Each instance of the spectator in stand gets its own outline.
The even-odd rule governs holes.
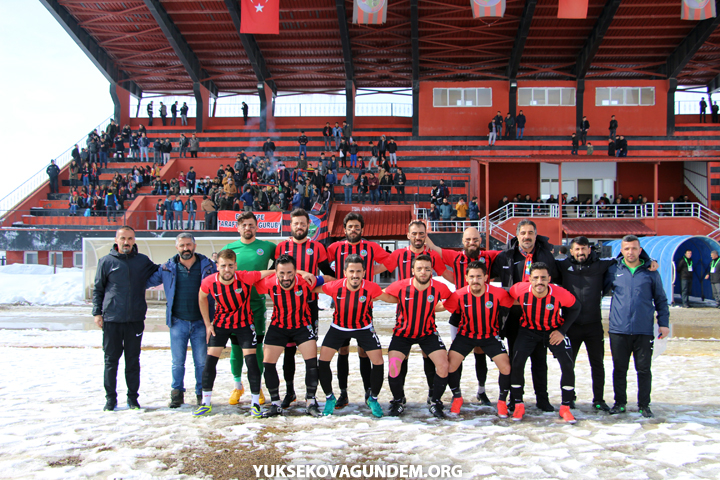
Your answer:
[[[115,138],[114,142],[115,146],[115,155],[118,160],[122,162],[124,162],[124,151],[125,149],[123,137],[121,135],[117,135]]]
[[[379,140],[377,145],[378,149],[379,157],[384,159],[386,158],[387,146],[388,143],[385,135],[382,135]]]
[[[580,126],[580,134],[581,132],[580,139],[581,141],[583,146],[585,146],[587,142],[587,133],[590,127],[589,121],[588,121],[586,116],[583,116]]]
[[[169,138],[166,138],[163,144],[163,165],[165,165],[169,163],[173,146]]]
[[[59,193],[59,185],[58,179],[60,171],[59,167],[55,164],[55,160],[51,159],[50,165],[47,167],[46,172],[49,178],[50,188],[50,192],[51,194],[55,193]]]
[[[344,120],[342,130],[342,134],[343,138],[347,141],[350,141],[352,136],[352,129],[350,125],[345,121]]]
[[[120,205],[116,196],[112,190],[110,190],[106,193],[104,204],[108,221],[116,222],[116,221],[114,212],[119,209]]]
[[[358,189],[358,194],[360,203],[363,204],[365,203],[365,196],[368,192],[369,188],[369,180],[366,175],[365,175],[361,171],[356,182]]]
[[[179,151],[179,158],[186,158],[187,156],[187,151],[189,143],[188,139],[187,138],[184,134],[185,133],[181,133],[178,143]]]
[[[130,156],[135,160],[139,160],[139,138],[137,135],[137,133],[133,132],[130,138],[130,144],[129,142],[131,154],[130,152]]]
[[[469,208],[463,196],[461,197],[458,202],[455,206],[456,214],[456,219],[459,221],[466,221],[468,212]]]
[[[172,230],[173,226],[174,212],[173,201],[170,196],[169,192],[168,192],[164,201],[165,221],[165,230]]]
[[[573,132],[571,136],[571,140],[572,146],[571,155],[578,155],[579,140],[575,133]]]
[[[201,203],[201,208],[205,215],[205,230],[216,230],[216,224],[217,216],[216,207],[213,201],[205,194]]]
[[[510,113],[509,111],[505,119],[505,139],[511,139],[514,135],[513,136],[513,131],[515,127],[515,120]]]
[[[397,167],[397,156],[396,154],[398,147],[393,137],[390,137],[386,148],[390,162],[390,167]]]
[[[165,211],[165,205],[163,199],[158,199],[155,209],[156,215],[156,230],[163,230],[163,219]]]
[[[117,124],[116,124],[114,119],[111,119],[111,123],[107,126],[106,131],[106,132],[110,138],[115,138],[119,132],[119,130]]]
[[[705,97],[701,97],[700,106],[700,123],[706,123],[706,116],[707,104],[704,98]]]
[[[368,172],[368,182],[369,196],[371,204],[374,205],[378,204],[380,199],[379,180],[373,172]]]
[[[160,102],[159,112],[160,114],[163,126],[166,126],[167,109],[166,105],[163,104],[163,102]]]
[[[427,217],[429,222],[432,230],[436,232],[439,231],[437,227],[437,223],[440,219],[440,211],[435,203],[431,203],[428,211],[427,212]]]
[[[469,202],[468,219],[471,220],[479,220],[479,207],[477,201],[477,197],[472,197],[472,199],[470,203]]]
[[[308,169],[308,164],[306,155],[301,154],[297,162],[297,169],[301,171],[307,171]]]
[[[82,180],[82,184],[85,188],[90,186],[90,167],[88,162],[84,162],[82,165],[80,175]]]
[[[163,143],[161,139],[160,138],[156,138],[153,143],[154,155],[154,163],[157,164],[162,165]]]
[[[354,168],[357,167],[357,158],[359,150],[359,148],[358,144],[351,139],[349,141],[350,164],[350,168]]]
[[[608,145],[608,156],[615,157],[616,155],[616,146],[615,142],[613,138],[609,138]]]
[[[520,110],[518,115],[516,118],[516,139],[518,139],[522,140],[523,138],[524,131],[526,122],[526,118],[524,115],[522,110]]]
[[[717,101],[716,101],[712,103],[711,108],[711,117],[712,123],[718,123],[718,119],[719,115],[718,114],[720,110],[720,106],[717,105]]]
[[[374,164],[375,168],[379,167],[378,166],[378,163],[379,151],[378,147],[374,145],[372,141],[370,141],[369,144],[371,152],[371,158],[368,164],[368,169],[372,169]]]
[[[186,194],[187,192],[187,178],[183,171],[182,170],[178,176],[178,181],[181,195],[182,194]]]
[[[587,142],[586,149],[587,155],[593,155],[594,148],[591,142]]]
[[[274,155],[276,148],[274,142],[270,139],[272,138],[267,138],[266,142],[263,144],[263,148],[262,149],[264,153],[265,157],[269,158],[267,159],[272,159]]]
[[[69,208],[70,216],[76,216],[77,214],[77,210],[79,201],[79,197],[77,191],[73,190],[70,195],[69,202]]]
[[[242,102],[241,110],[243,115],[244,125],[248,125],[247,124],[249,109],[248,105],[244,102]]]
[[[89,155],[90,162],[98,162],[98,155],[100,146],[99,139],[96,135],[92,134],[88,137],[87,146],[88,151]]]
[[[154,115],[153,101],[150,101],[148,105],[147,106],[147,112],[149,120],[148,121],[148,125],[151,126],[153,125],[153,113]]]
[[[343,138],[340,143],[338,154],[340,158],[340,168],[347,168],[347,161],[349,153],[349,147],[347,141]]]
[[[500,209],[504,207],[510,203],[510,202],[507,196],[504,196],[498,203],[498,209]]]
[[[186,103],[185,101],[180,109],[181,119],[181,125],[186,126],[188,125],[187,116],[187,115],[189,108]]]
[[[243,209],[247,212],[252,211],[252,209],[254,202],[253,189],[249,186],[247,186],[244,192],[240,198],[243,202]]]
[[[398,199],[398,203],[402,202],[403,204],[407,204],[405,196],[405,188],[407,181],[407,177],[403,172],[402,168],[398,167],[395,174],[394,178],[394,182]]]
[[[293,189],[292,208],[294,210],[300,208],[302,208],[303,198],[298,189],[296,188],[297,189]]]
[[[174,228],[178,230],[183,230],[183,220],[184,204],[182,200],[176,195],[173,198],[173,210],[174,224]]]
[[[329,171],[325,178],[325,182],[328,187],[329,185],[330,195],[330,199],[333,200],[335,199],[334,191],[334,187],[338,182],[337,176],[334,172],[334,170],[329,170]]]
[[[298,138],[299,150],[299,154],[301,158],[304,154],[305,158],[307,155],[307,148],[308,138],[305,134],[304,130],[302,130],[300,135]]]
[[[343,187],[344,191],[344,203],[348,205],[352,203],[352,189],[355,183],[355,179],[351,173],[349,169],[347,169],[344,176],[341,179],[340,183]]]
[[[495,144],[497,136],[497,127],[496,122],[494,117],[488,125],[489,130],[488,139],[488,146],[492,147]]]
[[[504,121],[500,111],[497,111],[497,113],[495,117],[494,116],[496,126],[497,128],[497,136],[500,137],[502,136],[503,127],[503,123]]]
[[[80,173],[80,166],[77,161],[73,159],[70,164],[69,169],[69,175],[70,187],[73,188],[78,186],[78,181]]]
[[[339,151],[340,147],[340,142],[342,138],[342,129],[339,125],[338,122],[335,122],[335,126],[333,127],[332,132],[334,138],[335,144],[335,152]]]
[[[443,198],[442,202],[439,206],[441,220],[445,223],[445,227],[441,229],[444,231],[451,231],[448,221],[449,223],[452,219],[453,209],[448,200],[448,198]]]
[[[628,148],[627,141],[623,135],[618,135],[618,138],[616,142],[616,153],[617,157],[626,157]]]
[[[200,147],[199,139],[197,138],[195,133],[193,133],[191,138],[190,140],[189,147],[191,158],[197,158],[199,149]]]
[[[616,119],[615,120],[615,115],[612,115],[611,118],[609,125],[609,128],[610,136],[614,142],[616,138],[616,131],[618,127],[618,123]]]
[[[196,177],[196,173],[193,166],[192,165],[189,169],[186,180],[187,180],[187,184],[188,190],[187,190],[190,195],[194,195],[195,193]]]
[[[176,125],[176,121],[178,110],[178,102],[176,101],[171,107],[171,126],[175,126]]]
[[[391,197],[391,190],[394,183],[392,174],[390,172],[386,172],[379,180],[380,186],[380,192],[384,201],[385,205],[389,205]]]
[[[149,162],[149,153],[150,139],[148,138],[146,133],[142,133],[138,143],[140,151],[140,161],[143,161],[143,154],[146,162]]]
[[[330,153],[331,149],[331,139],[333,135],[333,130],[330,126],[330,122],[326,122],[326,124],[322,131],[324,142],[324,150]]]

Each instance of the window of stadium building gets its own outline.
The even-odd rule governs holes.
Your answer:
[[[575,88],[518,88],[518,106],[575,106],[575,101],[576,97]]]
[[[655,87],[598,87],[596,90],[596,106],[651,106],[655,105]]]
[[[488,107],[492,106],[492,88],[433,88],[433,107]]]

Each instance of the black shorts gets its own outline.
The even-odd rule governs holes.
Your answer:
[[[475,339],[462,335],[458,334],[455,338],[450,348],[450,350],[458,353],[465,357],[476,347],[480,347],[487,356],[491,358],[501,354],[508,354],[505,346],[499,336],[480,339]]]
[[[373,312],[372,305],[370,305],[367,310],[367,315],[371,322],[373,319]],[[342,347],[347,347],[350,345],[351,337],[348,337],[341,346]]]
[[[356,339],[358,346],[366,351],[371,351],[381,349],[381,344],[375,332],[373,327],[367,329],[346,331],[336,328],[331,325],[326,334],[322,344],[323,347],[328,347],[334,350],[338,350],[343,346],[349,345],[351,339]]]
[[[220,347],[224,348],[227,344],[228,338],[233,345],[237,345],[244,349],[249,349],[256,348],[257,344],[257,337],[254,325],[250,323],[250,325],[236,329],[228,329],[214,326],[215,336],[211,335],[207,347]]]
[[[387,351],[398,351],[408,356],[413,345],[417,344],[426,355],[429,355],[438,350],[447,350],[437,331],[435,333],[416,338],[409,338],[397,336],[393,336]]]
[[[274,325],[270,325],[267,330],[264,340],[264,344],[267,345],[285,347],[289,344],[293,343],[297,345],[300,345],[308,341],[318,339],[311,325],[309,325],[295,329],[287,329],[278,327]]]

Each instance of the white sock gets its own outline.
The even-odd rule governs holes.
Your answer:
[[[241,390],[243,389],[243,385],[241,380],[236,380],[234,381],[235,385],[235,389],[237,390]]]
[[[272,405],[274,405],[278,407],[282,406],[281,405],[281,401],[279,400],[275,401],[272,401]]]
[[[205,405],[209,406],[211,405],[211,401],[212,391],[203,391],[202,394],[202,404]]]
[[[256,404],[260,405],[259,404],[259,394],[252,394],[251,397],[252,397],[251,404],[255,405]]]

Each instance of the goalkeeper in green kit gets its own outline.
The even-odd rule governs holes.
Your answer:
[[[230,249],[236,253],[238,270],[247,271],[256,271],[267,270],[270,263],[274,262],[276,244],[269,241],[256,239],[257,225],[257,219],[252,212],[245,212],[237,216],[237,227],[240,239],[223,247],[223,249]],[[257,359],[261,375],[263,371],[263,350],[262,345],[266,329],[265,324],[266,303],[265,296],[257,293],[256,289],[253,287],[250,299],[253,317],[253,323],[255,327],[257,336]],[[237,345],[231,344],[232,348],[230,358],[231,370],[234,378],[235,386],[229,401],[231,405],[238,404],[240,399],[244,392],[242,381],[243,355],[242,349]],[[261,389],[260,396],[260,404],[264,404],[264,396]]]

